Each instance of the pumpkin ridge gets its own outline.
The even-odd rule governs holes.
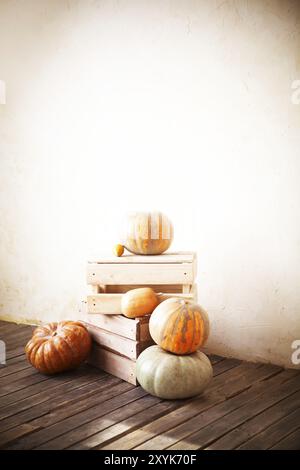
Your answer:
[[[190,319],[189,309],[188,308],[186,302],[181,308],[181,312],[180,312],[183,317],[183,324],[181,332],[181,339],[182,343],[186,343],[186,347],[188,346],[187,344],[188,340],[187,336],[188,326],[188,322]]]
[[[147,238],[147,249],[144,251],[148,251],[150,254],[152,250],[152,238],[151,221],[151,215],[149,212],[148,217],[148,221]]]
[[[197,325],[196,330],[197,331],[196,344],[201,346],[202,342],[201,341],[201,320],[198,315],[196,316],[195,317],[197,321]],[[202,318],[202,315],[201,316]]]
[[[201,341],[200,343],[201,345],[204,339],[204,335],[205,331],[204,322],[202,316],[202,314],[199,319],[200,324],[199,327],[200,337]]]
[[[178,346],[178,340],[180,337],[181,335],[181,340],[184,342],[182,339],[182,331],[180,327],[179,327],[182,320],[182,314],[181,310],[182,308],[181,306],[176,310],[177,316],[174,326],[176,328],[174,334],[173,347],[175,346],[175,350]],[[179,354],[183,351],[181,350],[180,349]],[[174,344],[175,342],[175,345]]]
[[[49,354],[51,351],[51,342],[49,341],[47,342],[45,342],[44,351],[43,350],[44,356],[44,360],[47,370],[48,373],[53,373],[54,368],[51,359],[51,354]]]
[[[166,335],[163,340],[164,342],[166,339],[166,348],[171,347],[172,349],[172,344],[174,340],[176,343],[177,332],[177,328],[179,321],[180,318],[178,312],[178,308],[176,307],[170,318],[167,321],[167,323],[165,329],[165,335]],[[173,318],[174,316],[174,320],[173,327],[170,333],[166,330],[172,322]],[[168,342],[168,338],[169,336],[169,340]]]
[[[65,341],[64,337],[60,336],[57,336],[55,340],[58,344],[56,347],[56,349],[60,357],[63,364],[65,364],[68,359],[70,360],[71,366],[72,368],[74,361],[74,360],[72,356],[72,349],[71,349],[69,344]],[[70,352],[66,355],[62,354],[61,347],[62,343],[67,346],[67,350]]]
[[[32,356],[34,353],[34,356],[37,352],[39,348],[44,342],[41,338],[38,339],[41,340],[37,343],[33,342],[35,341],[30,340],[30,343],[29,348],[32,344],[30,352],[29,350],[29,355],[28,357],[29,361],[32,365],[33,362],[31,361],[33,360]]]
[[[191,309],[192,314],[193,330],[192,336],[191,343],[189,346],[189,350],[191,347],[192,349],[194,345],[195,335],[196,330],[197,326],[196,324],[197,322],[195,314],[196,313],[192,310]]]
[[[81,350],[76,349],[76,350],[69,344],[70,347],[73,353],[73,355],[75,362],[75,366],[82,358],[86,359],[86,355],[83,356],[83,354]],[[73,331],[73,335],[75,335],[81,342],[84,341],[85,341],[85,335],[83,330],[84,326],[83,328],[81,325]],[[68,337],[67,338],[63,338],[68,342]]]
[[[40,367],[41,372],[44,373],[47,371],[47,368],[45,364],[44,355],[44,350],[46,342],[42,342],[37,349],[36,354],[37,355],[40,357],[41,366]]]
[[[163,217],[162,213],[159,213],[159,240],[163,240]]]

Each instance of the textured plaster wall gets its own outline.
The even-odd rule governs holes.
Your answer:
[[[199,261],[199,300],[210,314],[212,331],[208,346],[211,351],[247,359],[269,361],[291,367],[291,341],[300,338],[300,184],[300,106],[291,102],[293,80],[300,79],[300,6],[298,1],[265,0],[241,1],[131,0],[0,0],[0,79],[6,82],[6,105],[0,105],[0,266],[0,317],[17,321],[46,321],[74,316],[85,290],[85,260],[90,251],[109,251],[116,240],[116,226],[121,215],[129,209],[158,208],[170,215],[175,225],[174,249],[197,250]]]

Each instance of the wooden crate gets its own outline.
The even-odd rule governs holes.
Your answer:
[[[128,318],[121,315],[87,314],[87,302],[82,302],[79,314],[79,319],[88,329],[93,339],[93,346],[91,355],[88,359],[88,363],[124,380],[136,385],[135,365],[138,355],[145,349],[154,343],[149,332],[149,316],[133,319]]]
[[[191,252],[185,253],[173,253],[151,256],[142,256],[129,254],[121,257],[97,258],[90,260],[87,267],[87,284],[99,286],[120,285],[166,285],[189,286],[193,284],[196,276],[196,254]]]
[[[153,256],[146,256],[128,255],[117,258],[116,257],[110,258],[90,260],[87,266],[87,284],[90,285],[91,291],[87,297],[87,306],[89,314],[113,314],[120,313],[122,294],[131,289],[143,286],[152,287],[156,292],[161,293],[160,299],[164,300],[174,295],[195,301],[197,300],[197,290],[194,282],[196,275],[196,254],[191,252],[185,253],[180,252]]]
[[[136,374],[136,362],[127,358],[127,357],[119,355],[96,344],[94,344],[91,355],[88,362],[92,365],[101,369],[134,385],[137,385]]]
[[[149,316],[133,319],[126,318],[120,314],[122,295],[129,290],[139,287],[152,287],[159,295],[160,302],[174,296],[197,302],[197,289],[194,283],[196,275],[196,258],[195,253],[187,252],[182,252],[151,256],[139,256],[130,254],[120,257],[101,258],[95,257],[89,260],[87,267],[87,284],[91,287],[86,302],[82,303],[79,319],[86,324],[94,340],[93,350],[89,362],[105,371],[136,385],[135,363],[138,356],[144,349],[153,343],[149,331]]]

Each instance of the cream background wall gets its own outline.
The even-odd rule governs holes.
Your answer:
[[[262,0],[245,1],[163,0],[0,0],[0,79],[6,82],[6,105],[0,105],[0,221],[1,229],[0,260],[1,266],[0,299],[1,318],[17,321],[48,321],[73,316],[85,291],[85,261],[89,252],[109,251],[116,240],[116,226],[121,214],[132,209],[157,208],[167,212],[176,227],[173,249],[196,250],[199,258],[199,300],[210,314],[212,331],[207,348],[214,352],[252,360],[261,360],[291,366],[291,341],[300,338],[300,219],[299,210],[300,132],[300,105],[291,103],[292,82],[300,78],[300,6],[298,1]]]

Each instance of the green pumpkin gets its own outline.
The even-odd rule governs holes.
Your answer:
[[[152,395],[165,399],[179,399],[191,397],[202,393],[209,383],[213,374],[212,366],[208,358],[204,353],[197,351],[189,355],[182,356],[173,354],[166,351],[156,345],[148,348],[141,353],[137,360],[136,367],[136,373],[138,381],[145,390]]]

